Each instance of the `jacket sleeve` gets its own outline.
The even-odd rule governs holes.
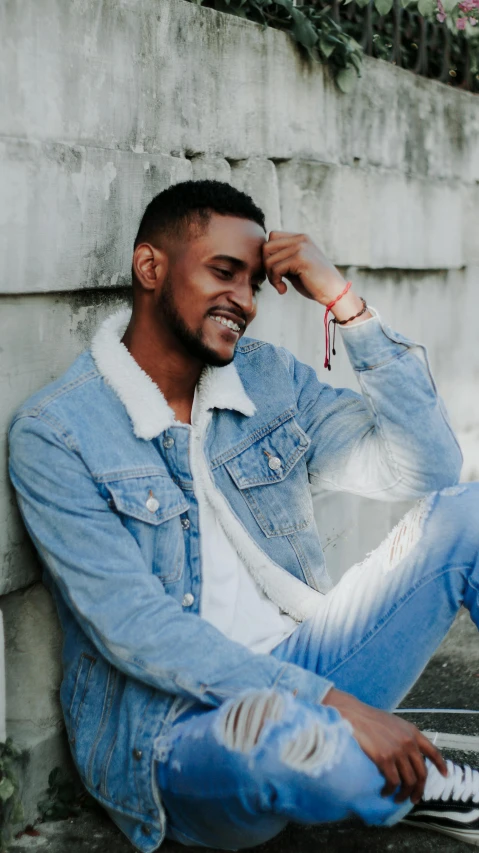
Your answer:
[[[430,371],[425,348],[395,333],[382,323],[375,311],[375,316],[361,324],[343,329],[343,340],[362,393],[358,394],[348,389],[339,389],[320,383],[312,369],[296,361],[293,368],[300,424],[311,440],[307,462],[311,482],[326,489],[344,491],[371,498],[389,501],[418,498],[429,492],[457,483],[462,465],[462,454],[448,420],[444,405],[439,397]]]
[[[272,688],[292,692],[312,703],[319,703],[331,686],[330,682],[293,664],[281,662],[272,656],[255,654],[245,647],[228,639],[219,631],[197,615],[185,612],[151,572],[135,539],[110,509],[76,449],[72,437],[65,434],[44,415],[19,417],[12,426],[10,434],[10,473],[25,524],[42,560],[75,618],[87,636],[110,663],[124,673],[162,691],[193,698],[207,705],[216,706],[249,690]]]

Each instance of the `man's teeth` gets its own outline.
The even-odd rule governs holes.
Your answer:
[[[233,321],[229,319],[220,316],[210,315],[211,318],[225,326],[235,331],[236,332],[240,332],[240,326]]]

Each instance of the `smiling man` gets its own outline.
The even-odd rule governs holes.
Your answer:
[[[434,386],[423,348],[390,330],[306,235],[265,231],[263,214],[247,196],[223,183],[203,181],[174,185],[151,201],[141,222],[133,253],[133,307],[110,316],[66,374],[23,404],[12,422],[10,471],[23,517],[45,567],[45,580],[55,597],[65,637],[61,699],[73,756],[85,784],[139,850],[149,853],[167,836],[185,844],[234,849],[253,846],[275,836],[290,821],[313,824],[355,816],[370,824],[390,825],[403,818],[479,843],[479,773],[445,763],[437,749],[414,727],[389,713],[413,684],[464,603],[478,625],[478,492],[476,484],[455,488],[462,458]],[[280,294],[287,291],[283,276],[314,306],[321,336],[324,307],[332,311],[363,392],[332,388],[286,350],[244,336],[257,311],[257,295],[265,276]],[[331,589],[313,516],[310,482],[380,500],[420,499],[385,543]]]

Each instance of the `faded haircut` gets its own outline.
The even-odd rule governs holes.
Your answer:
[[[184,236],[192,224],[205,230],[212,214],[227,215],[254,221],[265,230],[265,215],[253,201],[251,197],[227,183],[213,180],[191,180],[172,185],[154,197],[143,214],[133,248],[144,242],[160,247],[162,237]]]

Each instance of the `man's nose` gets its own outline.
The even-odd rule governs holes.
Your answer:
[[[231,294],[231,300],[244,313],[247,318],[254,313],[256,306],[252,285],[248,278],[246,276],[237,286]]]

